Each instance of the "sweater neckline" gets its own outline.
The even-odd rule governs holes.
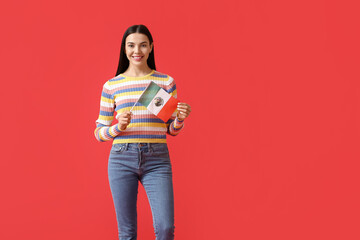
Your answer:
[[[122,74],[118,74],[121,75],[123,77],[130,79],[140,79],[145,78],[151,75],[155,72],[155,69],[153,69],[149,74],[142,76],[137,77],[129,76],[125,75],[121,73]]]

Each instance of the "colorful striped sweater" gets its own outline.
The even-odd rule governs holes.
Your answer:
[[[113,144],[122,143],[166,143],[166,134],[174,136],[178,134],[184,125],[184,121],[179,121],[176,117],[176,112],[174,112],[170,119],[166,123],[158,118],[138,102],[132,111],[133,115],[130,123],[125,130],[121,131],[118,126],[118,122],[111,126],[114,119],[114,113],[116,112],[117,116],[124,111],[129,111],[136,102],[149,83],[153,81],[177,99],[177,94],[176,85],[174,79],[169,75],[152,70],[149,74],[141,77],[131,77],[120,74],[106,82],[103,86],[101,97],[99,118],[95,121],[96,127],[94,133],[97,140],[101,142],[113,140]]]

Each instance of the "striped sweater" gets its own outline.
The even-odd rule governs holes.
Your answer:
[[[153,81],[177,99],[177,93],[175,81],[171,76],[152,70],[149,74],[141,77],[131,77],[120,74],[104,83],[101,96],[99,118],[95,121],[96,127],[94,133],[97,140],[101,142],[113,140],[113,144],[122,143],[166,143],[166,134],[174,136],[178,134],[184,125],[184,121],[179,121],[176,117],[176,111],[166,123],[158,118],[144,107],[140,103],[136,103],[139,97],[149,83]],[[133,114],[130,123],[125,130],[121,131],[118,126],[118,122],[111,126],[114,119],[114,112],[117,116],[125,111],[129,111],[135,103],[136,105],[132,111]]]

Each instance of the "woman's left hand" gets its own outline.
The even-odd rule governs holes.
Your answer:
[[[189,116],[190,112],[191,112],[191,108],[190,105],[189,105],[185,103],[179,102],[177,106],[177,110],[178,110],[177,116],[178,120],[182,121]]]

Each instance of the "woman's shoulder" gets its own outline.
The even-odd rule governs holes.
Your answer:
[[[102,85],[103,91],[107,91],[109,92],[113,91],[114,87],[116,87],[116,86],[119,82],[119,80],[121,80],[120,76],[114,76],[116,77],[112,77],[107,79],[101,83]]]
[[[160,72],[156,70],[153,71],[155,72],[151,75],[153,76],[161,78],[169,79],[173,79],[170,75],[162,72]]]
[[[106,86],[110,88],[112,88],[119,85],[120,84],[127,79],[125,78],[127,77],[125,77],[120,74],[119,75],[112,77],[108,79],[104,82],[104,86]]]
[[[107,80],[106,82],[110,83],[121,80],[125,79],[125,77],[120,74],[118,75],[113,77]]]

